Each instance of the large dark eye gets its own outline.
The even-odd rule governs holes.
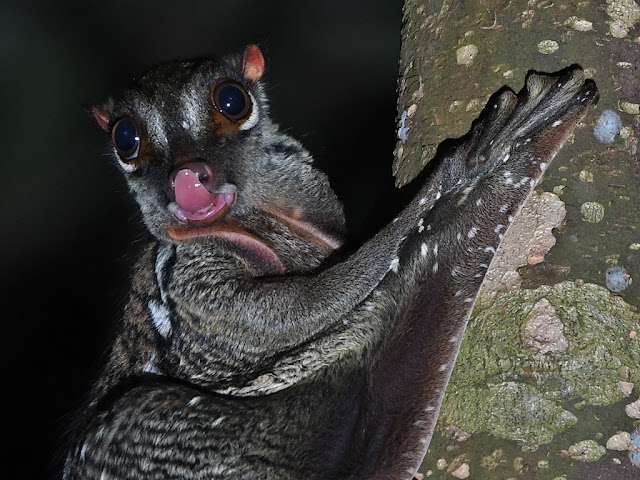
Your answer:
[[[229,80],[225,80],[214,85],[212,91],[212,99],[215,106],[222,114],[230,120],[235,121],[242,119],[248,115],[251,109],[251,102],[248,94],[244,88],[236,82]]]
[[[119,120],[114,126],[112,130],[112,141],[122,159],[125,160],[130,160],[138,156],[140,145],[140,138],[137,125],[135,121],[128,117],[126,117]]]

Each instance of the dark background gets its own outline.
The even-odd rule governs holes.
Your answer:
[[[105,156],[107,139],[87,112],[89,106],[121,88],[151,65],[177,57],[203,56],[242,50],[247,43],[259,43],[267,59],[267,80],[274,118],[313,152],[320,166],[330,175],[333,185],[345,203],[352,231],[359,235],[387,213],[392,186],[391,165],[395,136],[397,59],[399,54],[402,1],[244,1],[63,2],[4,2],[0,8],[0,135],[2,176],[1,201],[3,366],[5,370],[3,433],[8,445],[6,478],[58,478],[68,427],[100,367],[125,299],[130,265],[146,236],[116,166]]]

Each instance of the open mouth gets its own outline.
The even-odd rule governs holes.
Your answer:
[[[178,224],[171,224],[168,228],[168,235],[175,240],[186,240],[205,237],[217,238],[223,242],[225,248],[235,255],[253,272],[260,275],[283,273],[284,267],[276,252],[265,241],[231,221],[222,218],[236,200],[236,186],[229,184],[216,186],[214,173],[209,165],[203,162],[192,162],[180,166],[171,174],[170,179],[176,200],[168,205],[168,209],[178,221]]]
[[[220,185],[212,169],[206,162],[195,161],[181,165],[172,172],[169,178],[176,200],[168,204],[168,208],[177,221],[168,225],[168,235],[175,240],[182,241],[203,238],[217,238],[220,242],[219,247],[238,257],[255,275],[273,275],[285,273],[285,265],[269,239],[269,232],[256,231],[246,226],[252,224],[235,218],[223,218],[236,199],[236,186],[228,183]],[[303,214],[297,209],[283,209],[274,205],[258,204],[256,215],[266,215],[309,244],[313,244],[328,253],[340,247],[341,241],[304,219]]]
[[[225,184],[216,188],[214,184],[214,175],[210,166],[203,162],[192,162],[182,166],[171,174],[170,180],[175,196],[175,202],[171,202],[168,207],[177,220],[184,223],[209,224],[222,216],[235,200],[235,185]]]

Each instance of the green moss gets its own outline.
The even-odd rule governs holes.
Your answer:
[[[604,446],[600,445],[595,440],[585,440],[572,445],[568,449],[568,453],[570,457],[576,460],[589,461],[589,462],[596,461],[606,454],[606,450]]]
[[[600,286],[589,284],[579,286],[572,282],[564,282],[553,286],[543,286],[534,290],[521,290],[497,296],[490,307],[475,310],[465,336],[459,357],[447,391],[441,415],[441,425],[453,424],[470,433],[488,432],[498,437],[517,440],[529,449],[550,442],[554,435],[574,424],[578,419],[561,405],[573,399],[583,399],[586,405],[609,405],[625,397],[618,387],[618,381],[640,382],[640,342],[628,334],[639,326],[640,317],[629,305]],[[553,306],[564,327],[564,334],[569,344],[567,351],[542,354],[524,346],[522,339],[526,324],[532,314],[532,305],[545,297]]]
[[[456,390],[449,390],[447,395],[456,397],[456,401],[447,404],[442,411],[442,418],[447,424],[452,423],[470,433],[488,432],[497,437],[519,441],[526,447],[531,448],[550,442],[555,434],[576,423],[578,418],[552,401],[545,399],[533,386],[516,382],[503,382],[499,384],[489,384],[485,387]],[[461,403],[457,402],[459,398],[463,399]]]
[[[507,460],[504,451],[501,449],[496,449],[489,455],[482,458],[481,462],[481,466],[489,470],[494,470],[501,465],[506,464]]]

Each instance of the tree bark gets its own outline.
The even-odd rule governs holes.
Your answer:
[[[450,472],[466,461],[471,463],[472,478],[491,478],[491,466],[504,468],[505,477],[545,468],[545,478],[574,460],[586,460],[569,447],[577,440],[592,439],[602,447],[616,430],[630,431],[633,420],[620,411],[637,397],[640,384],[640,316],[636,313],[640,303],[640,115],[640,7],[632,0],[583,1],[571,0],[469,2],[405,0],[398,102],[398,139],[393,170],[398,187],[407,183],[433,158],[440,141],[465,134],[491,94],[506,84],[519,91],[528,70],[554,72],[577,62],[598,85],[601,98],[552,163],[520,218],[520,230],[506,238],[480,295],[449,388],[438,427],[422,471],[435,470],[435,459],[445,457]],[[531,397],[536,408],[558,418],[552,429],[531,427],[518,438],[516,425],[504,426],[508,421],[530,425],[520,415],[500,417],[509,388],[521,406]],[[574,471],[594,471],[605,461],[609,470],[631,467],[624,452],[608,451],[603,458],[590,443],[596,463],[574,462]],[[476,352],[475,345],[499,342],[501,333],[515,338],[516,344],[503,350]],[[540,345],[526,335],[537,324],[545,335],[556,328],[556,344]],[[605,413],[616,419],[585,426],[582,420],[587,410],[592,415]],[[520,460],[499,457],[506,452],[518,452],[521,446],[536,452],[516,455]],[[447,432],[474,434],[466,443],[453,440]],[[504,404],[463,405],[493,396]],[[472,441],[489,433],[492,441]],[[607,357],[609,362],[601,362],[596,355]],[[622,463],[610,463],[615,455]],[[579,361],[581,368],[569,367]]]

